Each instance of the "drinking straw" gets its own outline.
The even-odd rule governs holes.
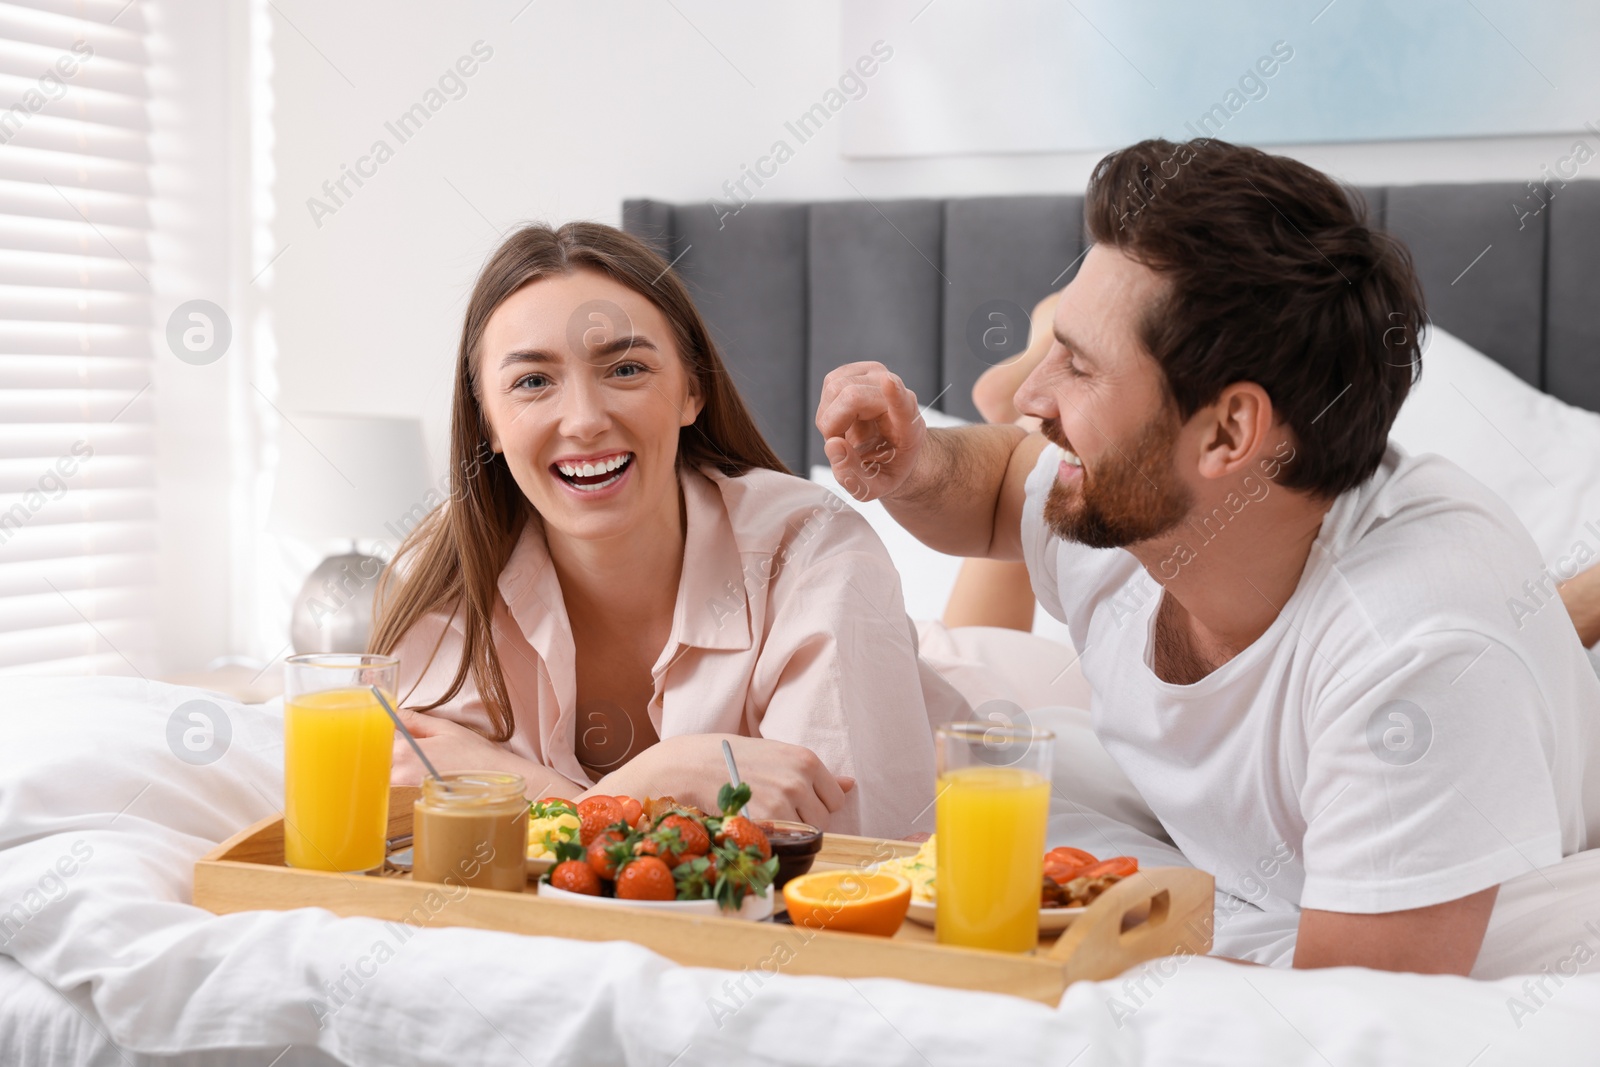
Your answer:
[[[402,721],[375,684],[368,687],[401,732],[432,777],[440,781],[447,793],[451,788],[424,753],[416,739]],[[724,745],[726,752],[726,741]]]

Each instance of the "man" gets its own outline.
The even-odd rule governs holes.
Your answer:
[[[982,559],[964,561],[944,610],[943,621],[946,626],[988,626],[1030,631],[1033,627],[1035,600],[1025,567],[1020,563]],[[1022,415],[1014,405],[1016,391],[1053,346],[1052,322],[1060,291],[1042,297],[1030,315],[1029,338],[1025,352],[988,368],[973,385],[972,400],[985,421],[992,423],[1015,423],[1029,429],[1037,428],[1038,420]],[[1575,627],[1581,643],[1590,650],[1591,661],[1600,672],[1600,568],[1596,564],[1554,586]]]
[[[880,364],[857,362],[829,374],[816,416],[836,478],[865,498],[881,498],[899,521],[930,546],[956,555],[1025,560],[1039,602],[1069,625],[1094,695],[1091,712],[1097,733],[1188,858],[1240,898],[1272,862],[1272,889],[1300,911],[1294,964],[1466,974],[1475,963],[1499,884],[1600,841],[1600,685],[1566,616],[1544,611],[1513,630],[1502,605],[1543,568],[1535,545],[1506,505],[1466,473],[1436,456],[1410,457],[1387,442],[1389,428],[1419,370],[1423,299],[1404,246],[1366,226],[1340,185],[1300,163],[1220,142],[1143,142],[1102,159],[1086,192],[1086,221],[1095,244],[1053,314],[1055,344],[1016,394],[1017,409],[1042,420],[1042,436],[1008,425],[928,432],[911,393]]]

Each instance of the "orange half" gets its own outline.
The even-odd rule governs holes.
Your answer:
[[[798,927],[854,932],[890,937],[898,930],[906,915],[911,901],[912,886],[909,880],[897,874],[871,871],[832,870],[807,873],[787,882],[782,891],[791,921]]]

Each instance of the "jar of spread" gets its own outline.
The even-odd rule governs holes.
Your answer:
[[[412,880],[523,893],[526,885],[526,865],[528,802],[524,795],[524,780],[520,775],[494,772],[461,772],[422,780],[422,795],[413,803],[414,846]]]
[[[775,820],[756,823],[768,839],[772,853],[779,861],[778,870],[773,882],[773,890],[779,890],[791,879],[808,872],[821,849],[824,835],[818,828],[802,822]]]

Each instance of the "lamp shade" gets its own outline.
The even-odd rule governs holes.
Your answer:
[[[387,525],[408,516],[428,498],[431,488],[421,422],[418,418],[347,414],[306,413],[291,415],[279,434],[280,456],[268,522],[269,531],[313,542],[341,539],[393,539]]]

